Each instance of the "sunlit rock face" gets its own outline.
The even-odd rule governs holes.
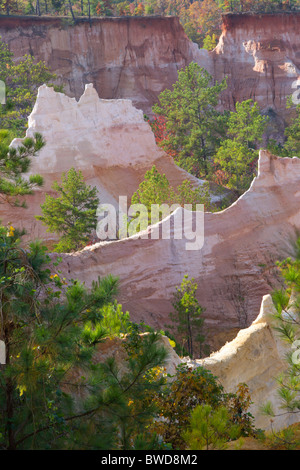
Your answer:
[[[17,59],[29,53],[33,55],[39,60],[43,60],[64,84],[66,93],[79,99],[83,92],[85,84],[93,83],[100,97],[106,99],[131,99],[134,105],[147,114],[151,114],[151,107],[155,103],[160,92],[170,87],[177,79],[178,70],[193,60],[195,52],[205,59],[208,55],[207,51],[199,52],[188,39],[183,30],[178,18],[149,17],[95,18],[90,21],[78,20],[75,26],[63,18],[28,18],[15,17],[0,19],[0,34]]]
[[[37,157],[32,158],[31,174],[41,174],[44,179],[44,186],[36,190],[32,196],[26,197],[28,209],[11,208],[3,203],[0,207],[0,217],[3,223],[11,223],[15,226],[25,228],[27,232],[27,239],[41,237],[47,240],[58,239],[54,235],[47,233],[45,227],[33,217],[42,213],[40,206],[44,201],[46,193],[53,194],[52,185],[54,181],[60,181],[62,174],[73,167],[77,170],[81,170],[86,183],[97,188],[100,204],[111,204],[118,209],[120,196],[125,197],[123,210],[127,209],[126,200],[129,206],[132,196],[148,171],[155,165],[160,172],[166,174],[171,184],[175,187],[187,179],[196,185],[201,184],[197,179],[178,167],[170,157],[157,146],[149,123],[145,121],[142,111],[135,108],[130,100],[108,100],[100,99],[92,84],[89,84],[78,101],[54,90],[44,85],[40,87],[35,105],[28,121],[27,137],[33,137],[36,132],[41,133],[46,143],[45,147],[40,151]],[[11,145],[16,146],[22,144],[22,139],[15,139]]]
[[[296,92],[297,87],[295,83],[300,77],[299,33],[300,23],[300,13],[283,13],[281,14],[249,15],[225,15],[223,19],[223,32],[218,45],[211,55],[214,66],[213,75],[217,79],[227,76],[228,87],[222,97],[223,107],[232,109],[237,101],[242,101],[250,98],[258,102],[263,111],[271,118],[274,136],[284,129],[284,121],[289,119],[290,111],[285,110],[287,98]]]
[[[43,60],[64,84],[66,93],[79,99],[83,92],[85,84],[92,83],[101,98],[110,99],[126,98],[132,100],[134,105],[148,115],[151,115],[151,107],[157,100],[160,92],[171,87],[178,77],[178,70],[195,61],[210,72],[215,80],[221,81],[224,77],[228,77],[228,87],[222,96],[222,107],[233,109],[236,102],[251,98],[257,101],[263,110],[272,118],[273,132],[274,136],[283,129],[284,121],[290,116],[286,111],[286,98],[296,91],[292,84],[300,77],[299,37],[300,13],[291,13],[255,15],[225,15],[223,19],[223,32],[217,47],[212,53],[199,48],[188,39],[178,19],[174,17],[151,17],[95,18],[91,22],[80,20],[74,25],[64,19],[52,18],[13,17],[0,19],[0,34],[17,59],[29,53],[34,55],[37,60]]]
[[[219,378],[226,392],[236,392],[238,385],[243,383],[248,385],[253,403],[249,410],[255,418],[255,424],[258,428],[270,430],[271,424],[270,418],[262,414],[261,405],[271,402],[276,414],[281,415],[273,419],[273,429],[281,429],[299,421],[298,413],[285,413],[280,407],[281,402],[278,393],[278,384],[276,380],[282,372],[287,370],[286,354],[291,351],[291,346],[283,342],[274,329],[273,316],[276,312],[270,294],[263,297],[259,315],[251,325],[246,329],[241,330],[235,338],[209,357],[201,360],[197,360],[187,363],[193,367],[203,366],[208,369]]]
[[[285,258],[293,253],[292,244],[300,227],[300,159],[278,158],[265,151],[260,151],[259,171],[250,188],[242,197],[226,210],[216,213],[205,213],[204,222],[204,245],[197,250],[187,250],[187,238],[177,239],[174,235],[174,222],[178,212],[162,222],[163,226],[170,222],[170,239],[147,239],[137,236],[114,242],[100,243],[74,254],[64,255],[61,267],[64,275],[81,279],[91,286],[92,279],[111,273],[120,277],[120,291],[119,300],[137,321],[143,321],[155,327],[163,328],[170,323],[169,314],[172,310],[171,300],[175,287],[180,284],[184,275],[188,274],[190,278],[194,277],[198,284],[197,296],[201,305],[205,308],[205,316],[208,333],[213,350],[217,349],[228,340],[232,339],[238,330],[249,326],[259,313],[262,296],[267,294],[280,284],[279,274],[275,265],[276,260]]]

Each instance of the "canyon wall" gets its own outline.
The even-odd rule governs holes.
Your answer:
[[[156,328],[165,328],[169,322],[169,314],[172,310],[172,295],[186,273],[198,283],[197,298],[205,310],[204,315],[211,345],[214,351],[234,336],[238,330],[249,326],[259,312],[262,297],[280,285],[279,274],[274,262],[293,254],[293,245],[300,227],[300,159],[278,158],[265,151],[260,151],[259,171],[250,188],[240,199],[227,209],[221,212],[204,214],[204,245],[191,252],[187,248],[188,237],[183,234],[181,238],[177,237],[178,219],[186,214],[179,214],[184,209],[179,209],[160,224],[162,230],[169,230],[169,237],[156,239],[152,235],[154,227],[138,235],[118,241],[102,242],[86,248],[81,252],[63,255],[60,267],[65,277],[78,278],[90,286],[93,279],[112,273],[120,278],[120,289],[119,300],[135,321],[143,321]]]
[[[290,111],[285,110],[287,97],[293,94],[297,89],[292,85],[300,78],[300,54],[299,50],[300,36],[300,13],[283,13],[281,14],[247,15],[225,15],[223,19],[223,32],[218,45],[210,56],[214,64],[212,74],[218,80],[227,75],[228,88],[222,96],[223,107],[232,109],[237,101],[242,101],[250,98],[258,102],[264,113],[268,115],[271,120],[269,135],[276,136],[284,130],[284,121],[289,119]]]
[[[147,113],[151,113],[151,108],[160,92],[169,87],[177,80],[177,71],[192,60],[194,48],[186,36],[177,18],[139,18],[131,17],[92,19],[91,23],[80,19],[76,25],[70,24],[70,20],[57,18],[17,17],[0,18],[0,35],[14,54],[16,59],[30,53],[39,60],[43,60],[65,86],[66,93],[79,99],[83,92],[85,84],[93,83],[100,97],[106,99],[117,99],[124,98],[131,99],[134,105]]]
[[[30,118],[28,134],[41,131],[48,142],[33,165],[32,172],[40,172],[45,178],[45,187],[30,197],[27,211],[1,207],[1,222],[25,226],[32,237],[50,237],[32,215],[39,214],[45,192],[51,192],[51,183],[71,166],[81,169],[87,182],[97,187],[102,198],[115,205],[120,194],[131,197],[146,172],[154,163],[175,185],[191,177],[174,165],[172,159],[155,146],[154,137],[148,124],[144,122],[142,111],[137,112],[129,100],[103,103],[91,87],[87,87],[84,97],[80,98],[85,82],[91,80],[102,98],[127,97],[147,113],[161,90],[176,80],[178,69],[195,59],[219,79],[228,74],[234,82],[222,98],[224,106],[233,106],[235,99],[256,98],[266,111],[270,106],[276,116],[284,116],[285,100],[298,73],[297,31],[300,15],[267,15],[257,18],[250,16],[226,16],[224,30],[218,46],[213,52],[201,51],[188,40],[176,18],[118,18],[93,20],[92,26],[86,21],[73,26],[61,19],[45,18],[0,18],[0,34],[18,58],[29,52],[48,63],[67,84],[68,91],[76,100],[42,87],[37,104]],[[88,284],[99,275],[111,273],[119,275],[121,285],[120,300],[136,320],[143,320],[157,327],[165,327],[171,308],[171,295],[185,273],[196,278],[199,286],[198,297],[205,310],[206,323],[210,330],[211,342],[216,348],[233,337],[236,331],[249,325],[258,313],[262,296],[272,289],[276,280],[275,260],[290,253],[290,242],[299,226],[299,198],[300,168],[298,159],[280,159],[261,151],[259,173],[248,192],[227,210],[216,214],[205,214],[205,246],[197,252],[186,252],[184,240],[146,240],[135,238],[100,244],[77,254],[63,256],[63,268],[66,275],[80,278]]]
[[[62,255],[63,261],[60,267],[66,278],[77,278],[89,285],[98,277],[112,273],[120,278],[120,301],[136,321],[144,321],[156,328],[165,328],[172,310],[172,294],[186,273],[198,282],[197,296],[204,309],[210,343],[215,350],[234,336],[239,329],[247,327],[257,317],[262,296],[269,293],[279,282],[275,261],[292,254],[292,243],[300,227],[299,193],[300,177],[300,159],[279,158],[261,150],[257,175],[248,191],[229,208],[221,212],[204,214],[204,244],[191,251],[187,249],[190,233],[181,233],[181,238],[177,236],[178,220],[182,229],[181,217],[186,218],[186,212],[180,209],[159,225],[159,230],[167,230],[168,237],[152,236],[153,228],[148,229],[145,233],[121,240],[98,243],[77,253]],[[28,122],[27,136],[40,131],[46,140],[46,145],[33,160],[31,172],[44,175],[45,185],[27,197],[28,208],[24,209],[1,205],[1,222],[26,228],[29,238],[54,238],[34,216],[41,213],[40,204],[44,201],[45,193],[51,193],[52,181],[60,179],[61,173],[72,167],[81,170],[87,183],[97,187],[101,203],[114,205],[117,209],[119,196],[127,196],[129,202],[132,194],[143,179],[145,172],[155,165],[161,173],[165,173],[174,187],[186,179],[197,185],[202,183],[175,165],[174,160],[156,146],[154,136],[148,123],[144,121],[142,111],[133,107],[130,100],[100,100],[92,85],[87,85],[83,96],[77,101],[44,85],[39,90],[36,103]],[[194,213],[194,236],[201,235],[202,226],[197,227]],[[12,145],[17,145],[21,142],[16,138]]]
[[[152,106],[157,100],[159,93],[173,84],[177,79],[178,70],[194,61],[207,69],[218,82],[228,76],[228,89],[222,95],[222,107],[233,109],[236,102],[251,98],[258,101],[264,112],[271,117],[275,135],[282,130],[284,121],[289,115],[286,111],[286,98],[294,92],[292,85],[300,76],[300,56],[299,47],[300,13],[283,13],[259,15],[225,15],[223,21],[223,32],[217,47],[213,52],[201,50],[187,38],[177,17],[147,17],[95,18],[90,21],[79,20],[74,26],[67,18],[27,17],[0,17],[0,34],[17,59],[28,53],[33,54],[38,60],[44,60],[57,75],[60,82],[64,82],[66,93],[79,99],[86,83],[93,83],[100,97],[107,99],[129,98],[135,106],[150,115]]]

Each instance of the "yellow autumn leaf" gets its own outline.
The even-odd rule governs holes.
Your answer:
[[[14,235],[15,229],[12,225],[11,227],[10,225],[9,230],[7,233],[7,237],[13,237]]]
[[[19,395],[22,396],[24,392],[26,392],[27,389],[25,385],[20,385],[17,387],[19,390]]]

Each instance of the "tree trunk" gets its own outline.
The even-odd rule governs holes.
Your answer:
[[[13,393],[14,389],[13,384],[11,378],[6,378],[5,388],[6,402],[6,429],[8,441],[8,450],[15,450],[16,448],[15,437],[13,427],[14,408],[13,397]],[[10,333],[9,331],[10,329],[6,322],[5,317],[3,323],[3,324],[5,349],[6,347],[5,368],[10,362]]]
[[[41,16],[40,5],[39,0],[37,0],[36,3],[36,14],[39,16]]]
[[[88,0],[88,15],[90,24],[91,26],[91,9],[90,0]]]
[[[69,5],[72,17],[73,20],[76,21],[75,15],[74,14],[71,0],[69,0]]]
[[[193,342],[191,326],[190,320],[188,317],[188,347],[191,359],[193,359]]]

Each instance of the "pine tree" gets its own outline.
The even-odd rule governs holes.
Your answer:
[[[128,315],[115,303],[111,303],[117,292],[117,279],[111,276],[94,281],[90,290],[77,280],[66,281],[59,271],[59,259],[50,258],[45,248],[39,243],[32,243],[25,249],[20,247],[20,238],[17,230],[0,227],[0,339],[5,347],[5,359],[0,368],[0,449],[133,449],[136,439],[140,447],[153,439],[147,431],[147,427],[157,413],[155,404],[151,398],[164,382],[163,376],[156,377],[155,369],[163,365],[167,353],[159,342],[160,334],[153,332],[143,335],[139,326],[130,322]],[[98,349],[99,343],[114,337],[119,338],[124,357],[122,363],[117,363],[114,357],[100,360]]]
[[[271,403],[265,404],[262,408],[263,413],[276,420],[276,416],[284,414],[300,414],[300,307],[300,238],[295,245],[294,256],[287,259],[281,262],[277,263],[284,281],[284,288],[274,291],[272,295],[274,304],[276,308],[276,312],[273,317],[273,327],[283,341],[290,347],[286,355],[286,371],[281,374],[278,378],[278,396],[281,402],[280,409],[274,409]]]
[[[257,103],[252,100],[247,100],[241,103],[236,103],[236,112],[230,112],[228,120],[228,128],[227,133],[228,139],[224,140],[217,151],[214,158],[215,172],[219,170],[223,173],[223,179],[222,184],[233,190],[237,197],[241,196],[249,187],[255,175],[259,153],[258,149],[266,126],[266,119],[261,114]]]
[[[189,280],[187,275],[185,275],[180,287],[177,287],[173,296],[173,300],[172,304],[175,312],[170,313],[170,317],[173,323],[170,328],[176,331],[175,336],[177,336],[182,345],[182,350],[186,349],[190,357],[194,359],[195,351],[194,343],[199,342],[199,357],[202,357],[203,353],[208,352],[208,348],[205,344],[205,337],[203,333],[204,320],[203,315],[203,310],[195,296],[198,287],[194,280],[194,279]]]
[[[213,33],[211,37],[209,34],[204,38],[203,44],[203,48],[208,50],[210,51],[214,49],[217,45],[217,36],[214,34]]]
[[[206,184],[200,187],[193,187],[193,185],[190,181],[185,180],[175,188],[171,185],[165,174],[160,174],[155,165],[154,165],[151,170],[147,171],[143,180],[140,184],[138,190],[132,195],[131,204],[142,204],[146,206],[150,216],[151,213],[151,205],[156,204],[160,205],[165,204],[173,205],[177,204],[182,207],[186,204],[191,204],[194,211],[196,210],[196,205],[204,204],[207,208],[210,207],[210,197],[208,185]]]
[[[45,144],[41,135],[37,133],[35,134],[34,138],[24,138],[22,145],[16,148],[9,146],[10,138],[11,134],[6,130],[2,130],[0,133],[0,198],[2,203],[4,202],[16,205],[26,206],[25,201],[21,202],[18,196],[22,196],[32,194],[33,190],[36,186],[42,186],[43,180],[40,175],[32,175],[27,179],[25,179],[23,174],[29,170],[31,161],[31,157],[36,155]]]
[[[198,177],[208,175],[211,164],[211,159],[225,134],[226,117],[217,111],[217,107],[220,93],[226,88],[226,81],[212,85],[212,78],[208,72],[193,61],[190,65],[178,72],[178,80],[173,86],[173,90],[165,90],[159,96],[159,103],[153,106],[154,113],[165,118],[168,135],[160,144],[166,151],[172,150],[177,154],[176,161],[180,166]]]
[[[15,61],[13,55],[9,50],[8,45],[3,42],[0,37],[0,76],[5,85],[6,102],[0,108],[0,128],[9,129],[14,129],[14,136],[23,137],[24,131],[26,127],[28,116],[32,110],[37,94],[38,87],[45,83],[50,84],[56,78],[55,74],[52,74],[43,61],[36,62],[33,56],[29,55],[24,56],[20,61]],[[55,87],[57,91],[62,91],[62,87]]]
[[[56,430],[64,426],[62,410],[68,408],[71,397],[62,392],[62,385],[71,367],[83,365],[89,360],[92,351],[82,331],[85,322],[90,321],[96,327],[101,317],[101,308],[109,301],[116,292],[116,279],[110,278],[94,283],[90,292],[81,284],[75,281],[68,284],[57,274],[51,274],[49,257],[40,243],[31,243],[27,252],[21,248],[18,231],[11,229],[8,233],[6,228],[1,227],[0,234],[0,305],[1,309],[0,328],[0,336],[5,346],[5,362],[0,373],[0,392],[1,412],[0,437],[1,447],[9,449],[45,445],[48,438],[54,439]],[[94,339],[94,345],[103,338],[105,331],[99,329],[98,334]],[[40,434],[48,436],[38,444],[35,438]]]
[[[239,426],[231,423],[228,410],[224,407],[221,407],[214,410],[211,405],[205,404],[197,407],[191,412],[190,427],[183,435],[185,441],[189,450],[223,450],[227,448],[227,441],[237,439],[240,435],[240,430]]]
[[[296,156],[300,158],[300,104],[296,108],[292,121],[288,127],[285,130],[286,141],[284,145],[284,149],[285,155],[292,157]],[[288,107],[292,107],[289,104]]]
[[[61,183],[55,182],[52,187],[58,193],[58,197],[54,197],[50,195],[46,194],[45,202],[41,205],[43,216],[36,216],[37,220],[41,220],[48,228],[48,231],[56,233],[61,236],[59,243],[55,247],[56,252],[67,252],[80,249],[86,244],[92,231],[96,228],[97,222],[97,210],[99,203],[97,195],[97,189],[85,184],[81,171],[77,171],[72,167],[68,172],[63,174]]]

